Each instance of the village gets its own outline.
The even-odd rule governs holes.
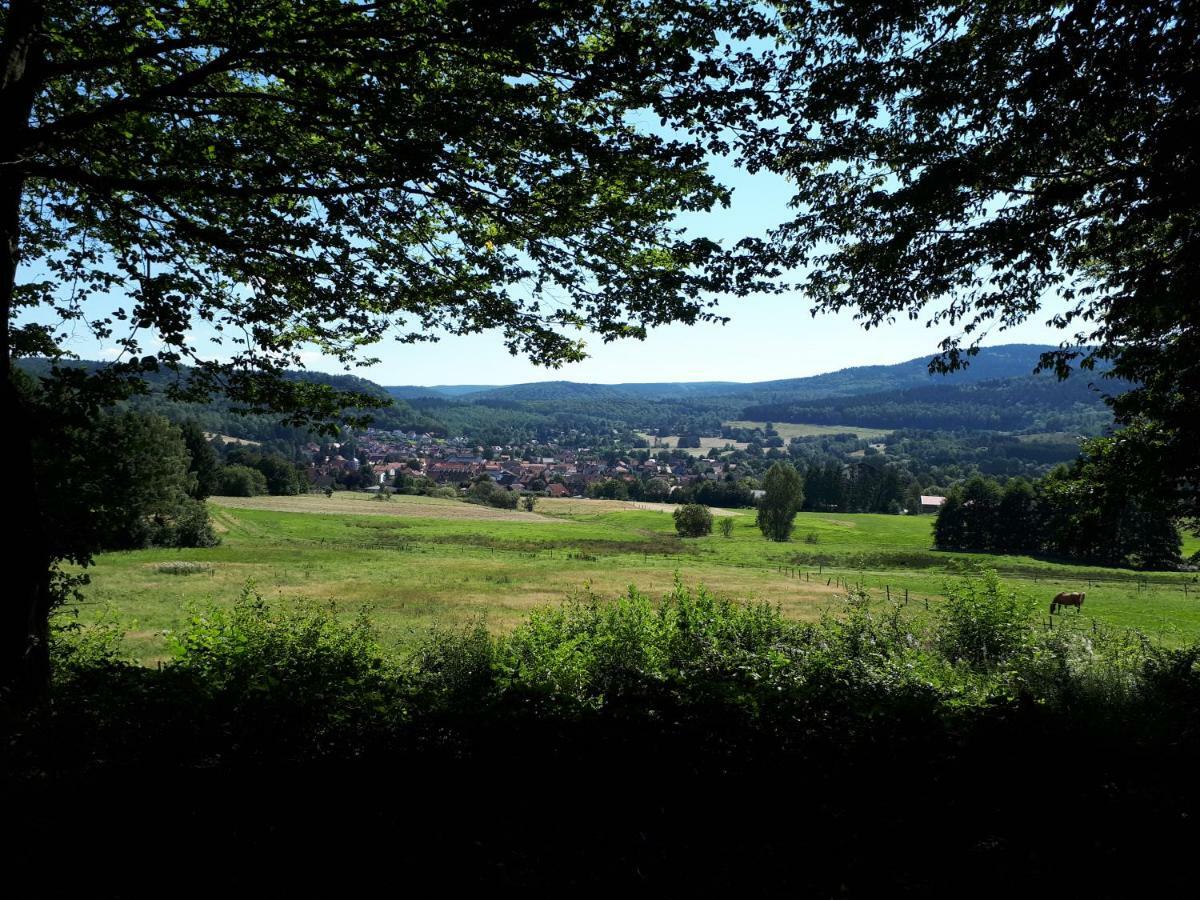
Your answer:
[[[312,442],[304,448],[313,461],[308,470],[309,481],[318,489],[342,487],[379,492],[408,485],[414,478],[439,487],[462,488],[487,478],[499,487],[518,494],[537,493],[552,497],[581,497],[620,493],[620,483],[655,494],[645,499],[666,499],[674,491],[704,481],[732,480],[751,473],[749,469],[739,473],[739,463],[722,461],[716,447],[706,457],[690,455],[686,450],[668,447],[595,450],[587,447],[569,448],[554,444],[533,443],[513,446],[482,446],[463,437],[444,439],[425,433],[369,429],[351,441],[322,445]]]

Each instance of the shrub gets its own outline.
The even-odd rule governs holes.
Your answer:
[[[783,658],[773,648],[798,627],[785,622],[779,610],[766,604],[742,605],[715,598],[702,586],[692,592],[677,579],[673,591],[656,606],[632,586],[626,595],[612,602],[591,594],[575,597],[560,607],[538,609],[503,642],[503,667],[511,689],[534,693],[560,704],[595,709],[616,703],[639,709],[648,697],[673,703],[754,705],[749,698],[760,691],[769,691],[769,675]]]
[[[722,517],[719,526],[719,530],[724,538],[731,538],[734,527],[733,517],[728,515]]]
[[[677,533],[683,537],[698,537],[711,534],[713,525],[713,517],[708,508],[700,504],[687,504],[676,509],[673,514]]]
[[[1148,641],[1139,632],[1105,627],[1086,631],[1072,623],[1064,623],[1052,630],[1039,633],[1017,668],[1015,683],[1022,693],[1044,704],[1049,703],[1061,710],[1083,708],[1103,714],[1136,700],[1152,650]]]
[[[497,648],[495,642],[482,621],[478,619],[460,629],[450,629],[436,624],[415,646],[406,657],[405,675],[408,684],[419,697],[434,708],[473,706],[487,698],[493,691]]]
[[[67,683],[115,669],[133,667],[133,661],[123,647],[124,629],[107,614],[97,622],[86,625],[78,621],[77,611],[62,611],[50,618],[50,645],[53,676],[56,683]]]
[[[365,608],[348,624],[339,620],[334,603],[324,606],[301,601],[279,609],[270,605],[249,585],[230,609],[211,607],[190,615],[181,631],[167,636],[175,660],[171,667],[173,676],[188,683],[191,696],[216,720],[235,722],[240,733],[263,752],[282,754],[311,752],[331,732],[347,733],[352,724],[384,716],[389,707],[386,699],[394,689],[393,668],[385,657]]]
[[[468,491],[466,499],[470,502],[503,509],[516,510],[519,499],[519,495],[500,486],[488,478],[473,484]]]
[[[946,601],[941,607],[934,633],[935,645],[939,652],[951,662],[963,662],[976,669],[988,669],[1004,662],[1031,644],[1035,604],[1032,598],[1003,588],[995,571],[989,569],[980,579],[966,578],[945,587]]]
[[[267,482],[265,476],[258,470],[247,466],[239,465],[225,466],[221,471],[219,481],[219,493],[224,496],[232,496],[249,497],[262,495],[267,493]]]
[[[175,517],[165,523],[160,543],[165,546],[195,548],[215,547],[220,541],[213,528],[204,501],[192,500],[182,504]]]

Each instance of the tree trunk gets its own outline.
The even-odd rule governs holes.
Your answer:
[[[35,94],[39,30],[43,15],[42,0],[12,0],[5,26],[0,77],[0,305],[0,379],[2,412],[7,429],[3,455],[5,472],[10,476],[9,502],[19,519],[8,542],[8,563],[4,569],[5,598],[0,604],[0,708],[24,704],[43,695],[49,684],[48,618],[51,607],[50,570],[53,561],[33,472],[33,421],[13,382],[11,326],[16,273],[20,258],[20,205],[25,181],[19,166]]]
[[[33,459],[29,417],[7,373],[3,385],[3,416],[9,428],[4,455],[5,471],[15,476],[9,483],[8,497],[16,526],[7,538],[8,552],[4,574],[5,598],[0,604],[0,705],[22,705],[43,695],[49,683],[48,619],[52,604],[50,573],[52,562],[49,543],[42,521],[39,493],[31,476]]]

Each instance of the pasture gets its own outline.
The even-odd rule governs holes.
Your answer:
[[[457,625],[479,617],[495,630],[509,629],[533,608],[585,591],[611,597],[633,586],[654,595],[666,592],[676,576],[733,599],[771,601],[792,618],[810,621],[838,611],[845,584],[861,585],[880,601],[910,599],[905,611],[919,617],[936,608],[946,579],[959,571],[995,567],[1006,583],[1037,598],[1044,615],[1058,591],[1086,590],[1085,606],[1055,619],[1089,627],[1093,623],[1141,630],[1154,639],[1174,645],[1200,639],[1200,587],[1194,573],[1146,573],[1058,564],[1027,558],[937,552],[930,548],[931,517],[800,513],[791,542],[780,544],[764,541],[749,510],[715,510],[734,519],[733,535],[681,540],[675,534],[669,504],[542,499],[534,513],[498,510],[449,500],[402,496],[379,502],[362,494],[340,493],[333,496],[214,498],[209,502],[222,544],[212,549],[156,549],[99,555],[77,613],[83,621],[112,620],[125,630],[130,651],[150,665],[167,651],[165,632],[180,627],[192,610],[207,603],[230,604],[250,581],[267,597],[332,602],[347,615],[368,604],[386,642],[401,646],[434,623]]]

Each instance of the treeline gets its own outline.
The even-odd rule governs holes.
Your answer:
[[[281,453],[269,449],[211,441],[200,423],[192,419],[177,423],[153,411],[144,394],[105,406],[71,404],[24,372],[16,381],[36,419],[33,474],[47,522],[47,528],[63,557],[81,564],[94,552],[155,547],[203,547],[218,544],[204,500],[211,495],[255,496],[261,494],[290,495],[306,492],[310,486],[306,470]]]
[[[1076,434],[1068,433],[1022,436],[976,431],[947,432],[928,430],[898,430],[882,439],[888,459],[927,484],[946,485],[961,482],[974,475],[984,475],[1003,479],[1017,477],[1036,479],[1044,476],[1057,466],[1071,462],[1079,456],[1080,440]]]
[[[911,482],[897,467],[886,464],[877,458],[847,465],[834,461],[809,465],[804,473],[804,499],[802,509],[809,511],[830,511],[901,514],[910,508],[915,511],[916,505],[909,489]]]
[[[950,491],[934,522],[934,541],[938,549],[1044,556],[1108,566],[1160,569],[1177,567],[1182,563],[1180,532],[1165,511],[1124,486],[1120,480],[1102,481],[1087,470],[1093,464],[1085,459],[1068,468],[1063,466],[1036,482],[1015,478],[1002,486],[994,480],[977,476]]]

